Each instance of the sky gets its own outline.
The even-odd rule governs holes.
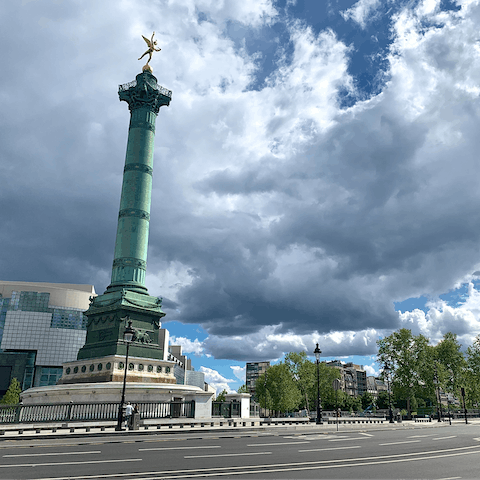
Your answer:
[[[1,280],[91,284],[102,294],[110,279],[129,119],[128,105],[118,99],[118,86],[134,79],[144,63],[136,59],[147,49],[142,37],[155,32],[161,50],[150,62],[159,84],[173,91],[171,105],[161,109],[157,119],[150,232],[146,283],[151,295],[164,297],[164,326],[215,388],[234,392],[244,381],[246,361],[280,360],[286,352],[306,350],[311,356],[318,341],[324,359],[340,359],[364,365],[368,375],[377,373],[375,341],[402,327],[427,336],[434,345],[449,331],[455,332],[465,349],[480,332],[480,190],[477,185],[480,118],[480,2],[476,0],[138,0],[21,0],[0,3],[1,70],[0,75],[0,210],[0,276]]]

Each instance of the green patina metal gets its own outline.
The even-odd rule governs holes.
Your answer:
[[[158,359],[164,358],[163,345],[159,345],[160,319],[165,315],[161,308],[161,300],[148,294],[145,282],[152,184],[155,123],[160,107],[169,105],[171,98],[171,92],[157,84],[157,80],[148,70],[144,70],[134,81],[119,87],[119,99],[128,103],[131,114],[126,154],[111,281],[104,294],[91,299],[90,308],[84,313],[88,316],[86,344],[78,353],[77,359],[96,358],[113,354],[126,355],[126,346],[123,341],[123,333],[128,319],[132,320],[132,327],[137,331],[129,352],[130,356]]]

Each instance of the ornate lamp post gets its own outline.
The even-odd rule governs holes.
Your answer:
[[[124,370],[124,374],[122,394],[121,401],[119,407],[117,421],[116,431],[122,431],[123,406],[125,402],[126,378],[127,377],[128,361],[129,346],[133,339],[135,331],[132,327],[132,321],[128,319],[128,324],[123,334],[123,339],[126,346],[126,357]]]
[[[435,361],[434,374],[435,394],[436,394],[437,408],[438,422],[442,422],[440,406],[440,400],[439,383],[437,365],[437,361]]]
[[[390,365],[388,361],[386,361],[384,365],[384,373],[387,379],[387,389],[388,395],[389,415],[389,423],[394,423],[393,416],[391,401],[390,382],[389,377],[391,369]]]
[[[319,347],[319,346],[318,342],[315,349],[313,353],[314,353],[316,359],[317,379],[317,405],[316,424],[323,424],[322,415],[322,410],[320,394],[319,373],[319,367],[321,351]]]

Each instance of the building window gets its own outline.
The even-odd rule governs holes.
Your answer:
[[[55,385],[61,377],[63,372],[63,368],[53,367],[40,367],[40,375],[39,386],[44,386]]]

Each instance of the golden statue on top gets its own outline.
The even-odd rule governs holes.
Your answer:
[[[156,48],[157,42],[157,41],[153,39],[155,34],[155,32],[153,32],[153,33],[150,40],[144,36],[142,34],[142,37],[145,41],[147,44],[149,48],[148,49],[138,60],[142,59],[147,53],[149,57],[144,67],[143,66],[143,70],[147,70],[151,71],[151,67],[149,65],[150,60],[151,62],[152,55],[154,51],[159,51],[162,49],[160,48]]]

